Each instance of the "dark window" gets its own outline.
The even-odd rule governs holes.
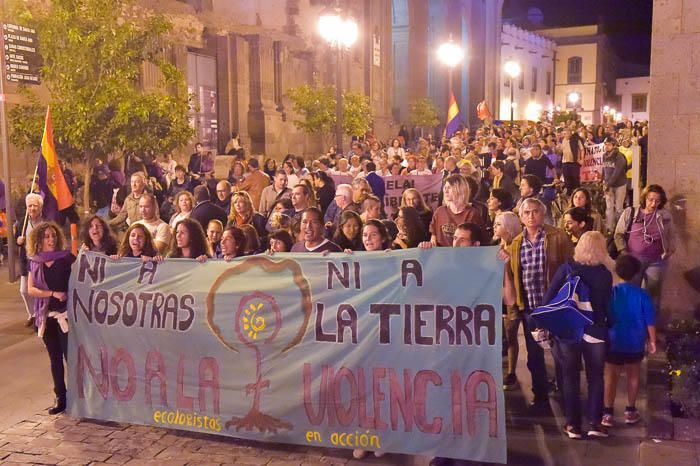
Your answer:
[[[532,67],[532,86],[531,91],[534,93],[538,92],[537,91],[537,85],[538,71],[536,67]]]
[[[568,59],[568,64],[567,83],[572,84],[581,83],[582,75],[582,57],[572,57]]]
[[[547,71],[546,76],[546,95],[551,95],[551,89],[552,73],[551,71]]]
[[[519,82],[519,89],[524,89],[525,77],[525,73],[523,72],[521,72]]]
[[[632,99],[631,112],[647,112],[647,94],[632,94]]]

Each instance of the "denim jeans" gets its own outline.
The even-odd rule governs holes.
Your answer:
[[[617,187],[610,187],[605,191],[606,211],[606,226],[609,232],[614,232],[619,218],[623,210],[627,187],[625,185]]]
[[[667,267],[667,260],[662,260],[654,262],[640,258],[638,258],[641,263],[641,267],[640,271],[631,281],[647,290],[651,297],[657,312],[659,312],[659,305],[661,294],[661,286],[663,277]]]
[[[604,368],[606,349],[606,343],[589,343],[585,341],[575,342],[564,342],[555,338],[553,349],[553,355],[558,362],[562,372],[564,408],[567,424],[580,428],[582,416],[580,394],[580,361],[583,355],[585,366],[588,396],[586,404],[586,416],[589,424],[600,424],[603,410],[604,378]]]
[[[548,391],[549,387],[544,354],[544,349],[537,344],[533,338],[530,332],[536,328],[529,315],[525,314],[523,323],[527,354],[527,366],[531,374],[534,397],[538,401],[543,400],[548,398]]]

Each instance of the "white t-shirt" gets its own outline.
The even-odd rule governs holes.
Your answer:
[[[143,224],[150,232],[155,243],[161,243],[165,245],[162,249],[167,248],[170,244],[172,237],[172,230],[168,224],[159,218],[155,220],[148,222],[142,219],[133,223]]]

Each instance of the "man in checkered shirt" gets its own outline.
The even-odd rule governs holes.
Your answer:
[[[519,310],[524,313],[524,330],[527,352],[527,366],[531,373],[534,399],[530,406],[536,410],[540,410],[548,406],[548,382],[543,350],[534,340],[530,332],[535,329],[528,316],[534,309],[542,304],[543,297],[553,276],[560,265],[573,256],[573,246],[564,231],[544,223],[546,215],[546,206],[536,198],[529,198],[522,203],[519,209],[520,219],[524,226],[523,232],[514,239],[509,248],[508,254],[510,263],[510,269],[513,274],[516,291],[516,304]]]

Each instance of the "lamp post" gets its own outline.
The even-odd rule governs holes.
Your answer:
[[[453,41],[451,36],[448,41],[440,45],[437,51],[438,59],[448,67],[448,93],[452,93],[452,70],[463,61],[465,53],[463,49],[458,44]]]
[[[336,139],[336,153],[342,153],[343,121],[343,109],[341,83],[341,70],[342,52],[352,46],[356,41],[358,37],[358,26],[356,21],[351,17],[345,16],[339,7],[329,7],[322,11],[318,23],[319,32],[323,39],[326,40],[336,53],[336,123],[335,131]]]
[[[572,106],[575,120],[577,119],[577,105],[581,99],[580,93],[576,92],[572,92],[568,94],[567,98],[569,102]]]
[[[511,60],[504,64],[504,70],[509,77],[510,93],[510,122],[512,128],[514,117],[514,79],[520,75],[521,71],[521,66],[516,62]]]

